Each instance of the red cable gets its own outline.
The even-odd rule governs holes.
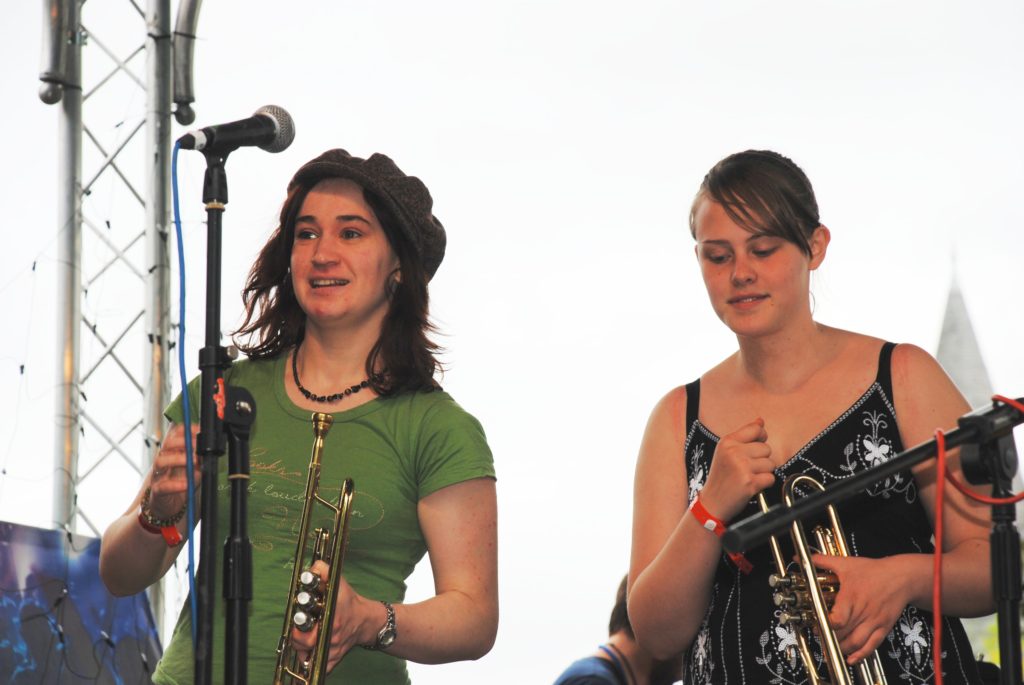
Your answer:
[[[1003,403],[1013,407],[1024,414],[1024,405],[1017,401],[1010,398],[1005,397],[1001,395],[993,395],[992,398],[993,401],[997,401]]]

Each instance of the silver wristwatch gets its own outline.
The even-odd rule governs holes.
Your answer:
[[[385,601],[381,601],[385,608],[387,613],[385,625],[381,628],[377,635],[375,643],[371,645],[364,645],[364,648],[371,650],[386,650],[393,644],[397,637],[397,633],[394,608],[391,603]]]

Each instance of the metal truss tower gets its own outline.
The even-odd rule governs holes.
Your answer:
[[[60,107],[58,130],[58,300],[56,309],[61,337],[57,362],[58,394],[55,414],[54,527],[96,537],[122,512],[134,491],[112,490],[112,484],[138,481],[148,469],[164,436],[163,410],[169,398],[168,358],[174,343],[170,337],[170,168],[172,73],[174,67],[178,122],[191,123],[191,59],[199,0],[182,0],[177,23],[184,30],[171,33],[170,0],[149,0],[144,10],[133,0],[116,3],[85,3],[81,0],[45,0],[41,100]],[[138,30],[124,31],[135,20]]]

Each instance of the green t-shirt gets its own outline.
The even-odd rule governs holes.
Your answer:
[[[358,407],[333,414],[334,421],[323,443],[320,496],[336,503],[342,480],[352,478],[355,486],[343,574],[356,592],[370,599],[400,602],[404,599],[407,578],[427,550],[417,517],[418,500],[444,487],[478,477],[494,477],[493,459],[480,424],[446,393],[437,391],[379,398]],[[270,360],[237,362],[225,374],[227,384],[246,388],[254,397],[257,411],[250,438],[250,479],[248,489],[248,533],[253,549],[253,596],[249,618],[249,683],[270,682],[276,662],[276,649],[283,627],[313,439],[311,412],[296,406],[287,396],[284,384],[286,355]],[[409,682],[405,661],[383,653],[354,648],[333,671],[328,681],[367,684],[404,684]],[[189,603],[185,602],[169,645],[155,671],[154,682],[160,685],[192,684],[194,667]],[[213,674],[215,683],[224,676],[224,603],[219,600],[215,609]],[[229,534],[229,492],[226,455],[220,459],[218,538]],[[193,421],[198,421],[200,383],[198,377],[188,384]],[[180,395],[167,409],[166,416],[177,424],[184,418]],[[331,513],[324,507],[316,507],[315,525],[329,525]],[[217,592],[220,600],[223,560],[219,558]]]

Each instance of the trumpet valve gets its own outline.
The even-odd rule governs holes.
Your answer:
[[[773,602],[776,607],[786,607],[795,605],[797,601],[797,597],[794,593],[775,592],[773,595]]]
[[[300,610],[295,612],[292,620],[294,627],[303,632],[310,632],[315,627],[316,622],[311,615],[306,612]]]
[[[309,632],[315,627],[322,612],[311,607],[310,609],[299,609],[294,612],[292,622],[294,627],[303,632]]]
[[[793,583],[793,579],[788,576],[774,573],[769,576],[768,582],[770,587],[774,589],[785,588],[791,587]]]
[[[304,570],[299,576],[297,584],[300,590],[311,592],[320,592],[322,581],[321,577],[310,570]]]
[[[793,614],[787,611],[782,611],[778,616],[780,624],[784,626],[789,625],[799,625],[800,621],[799,614]]]
[[[292,620],[293,625],[302,632],[308,632],[313,629],[324,612],[322,596],[316,592],[307,590],[299,590],[295,596],[295,609]]]
[[[785,610],[779,613],[779,621],[781,625],[788,625],[794,628],[799,628],[803,626],[810,625],[814,619],[813,613],[804,610],[786,611]]]

